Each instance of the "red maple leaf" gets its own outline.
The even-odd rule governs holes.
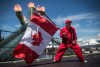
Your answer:
[[[41,33],[39,32],[33,35],[32,36],[32,40],[33,40],[35,41],[31,43],[35,46],[39,46],[43,39]]]

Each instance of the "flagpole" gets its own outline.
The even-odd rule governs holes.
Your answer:
[[[45,12],[45,8],[42,6],[43,7],[38,7],[38,9],[34,8],[35,9],[37,13],[39,13],[43,16],[44,16],[54,25],[63,33],[65,32],[61,30],[51,19],[47,16]],[[73,42],[69,37],[68,39],[72,42]]]
[[[51,20],[51,24],[52,23],[63,33],[65,32],[61,30],[50,18],[46,15],[45,11],[39,11],[41,14],[42,15],[46,17],[50,22]],[[71,39],[67,37],[72,43],[73,43],[73,39],[72,41]]]

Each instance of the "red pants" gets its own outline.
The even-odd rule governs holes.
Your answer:
[[[83,58],[82,52],[78,44],[73,44],[75,45],[69,44],[65,44],[61,43],[54,58],[54,60],[59,61],[61,60],[64,53],[69,46],[73,51],[74,51],[78,58],[79,58],[80,62],[83,62],[84,60],[84,56]]]

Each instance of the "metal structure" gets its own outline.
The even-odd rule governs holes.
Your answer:
[[[25,23],[24,17],[23,17],[22,11],[21,11],[22,10],[21,7],[17,4],[17,5],[20,8],[19,10],[18,9],[16,9],[16,6],[15,6],[15,9],[14,8],[16,15],[20,22],[21,25],[21,27],[14,32],[11,32],[11,31],[4,31],[4,30],[0,30],[0,31],[2,31],[2,32],[9,32],[12,33],[11,35],[8,36],[7,38],[0,42],[0,62],[4,62],[4,61],[10,61],[10,60],[13,60],[13,55],[12,55],[13,53],[12,52],[13,52],[13,50],[18,44],[20,41],[23,35],[24,35],[24,33],[27,27],[27,24]],[[29,14],[29,20],[36,9],[34,7],[29,7],[29,13],[31,13]],[[54,41],[56,44],[59,44],[59,42],[56,42],[54,39],[51,40]],[[16,11],[16,10],[18,10]]]
[[[20,22],[21,26],[21,27],[14,32],[12,32],[12,34],[7,37],[7,38],[0,42],[0,61],[7,61],[12,60],[13,56],[12,54],[13,50],[17,45],[21,39],[23,35],[23,33],[24,33],[27,26],[27,24],[25,23],[23,15],[21,11],[16,11],[16,15]],[[3,30],[2,29],[2,31],[3,31]],[[7,31],[6,30],[6,32],[7,32]]]

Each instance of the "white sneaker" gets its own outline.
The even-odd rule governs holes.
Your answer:
[[[87,63],[89,61],[85,60],[84,59],[84,63]]]
[[[60,61],[53,60],[52,63],[59,63]]]

